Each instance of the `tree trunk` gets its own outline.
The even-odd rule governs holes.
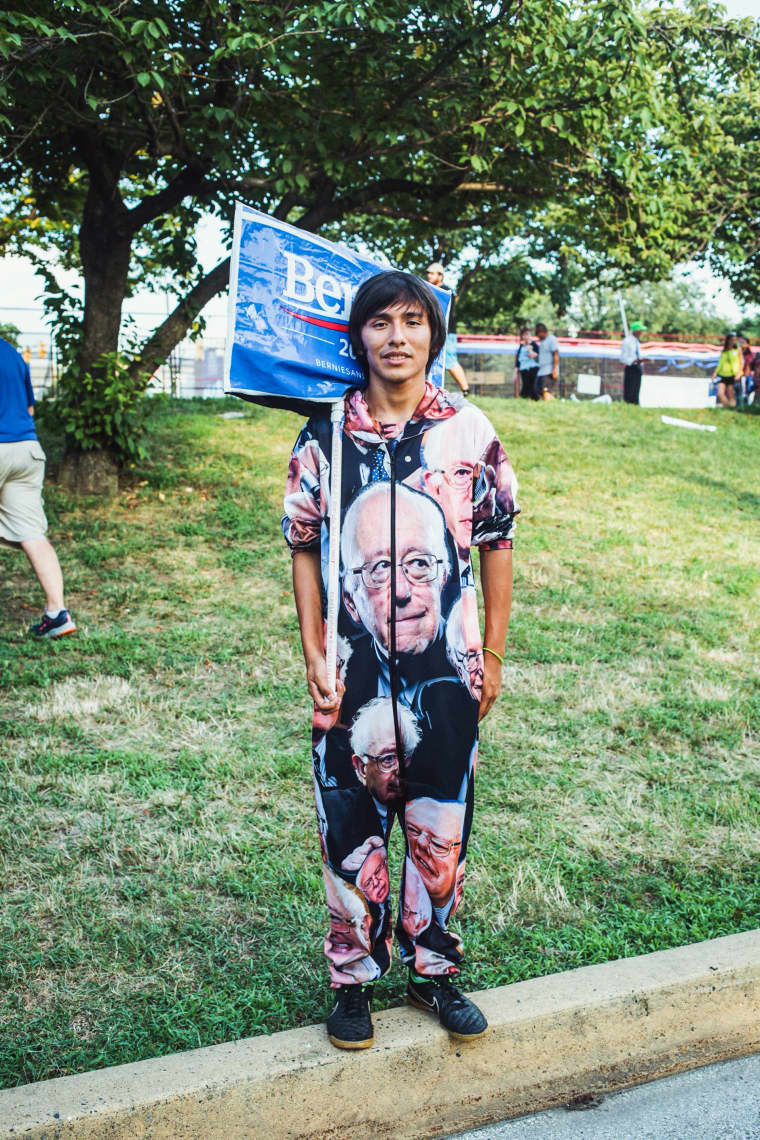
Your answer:
[[[89,371],[102,354],[117,352],[124,298],[126,294],[131,251],[132,235],[128,225],[128,213],[116,191],[109,196],[102,193],[102,187],[91,183],[83,213],[79,242],[85,284],[82,338],[77,356],[77,364],[82,371]]]
[[[85,495],[96,495],[105,499],[113,498],[118,492],[118,467],[112,456],[105,450],[83,452],[69,451],[63,458],[59,470],[58,481],[66,490]]]

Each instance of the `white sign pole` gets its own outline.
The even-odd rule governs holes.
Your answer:
[[[326,643],[326,666],[328,686],[332,692],[336,692],[337,642],[337,632],[340,582],[339,577],[340,555],[342,456],[342,431],[344,404],[342,399],[331,404],[332,443],[331,450],[331,489],[329,514],[330,524],[328,567],[328,597]]]
[[[626,337],[629,335],[629,331],[623,299],[621,292],[618,292],[618,299],[622,322],[624,336]]]

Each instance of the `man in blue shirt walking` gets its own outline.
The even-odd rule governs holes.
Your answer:
[[[45,466],[45,454],[37,439],[33,416],[35,402],[29,368],[18,352],[6,341],[0,338],[0,542],[23,549],[45,593],[46,607],[40,622],[31,627],[32,634],[38,637],[56,637],[75,632],[76,626],[64,604],[62,571],[54,549],[46,537],[47,523],[42,503],[42,489]]]

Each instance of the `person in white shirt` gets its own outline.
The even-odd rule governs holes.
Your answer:
[[[538,372],[535,384],[535,391],[538,398],[549,400],[554,398],[551,388],[551,382],[556,382],[559,377],[559,342],[554,334],[549,333],[547,327],[542,323],[536,323],[535,332],[539,342],[538,359]]]
[[[625,402],[638,405],[640,392],[642,373],[642,366],[640,336],[645,327],[641,322],[635,321],[631,324],[629,334],[622,340],[620,358],[624,366],[623,395]]]

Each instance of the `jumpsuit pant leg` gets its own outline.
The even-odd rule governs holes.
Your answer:
[[[448,925],[462,899],[467,845],[472,823],[474,796],[474,771],[477,753],[477,729],[473,722],[469,743],[463,755],[461,748],[452,747],[447,754],[448,768],[437,785],[428,770],[423,781],[415,781],[415,759],[411,763],[404,813],[400,818],[406,841],[406,854],[403,866],[396,933],[402,961],[419,976],[456,975],[465,955],[462,940]],[[458,785],[455,799],[451,798],[454,785]]]
[[[324,882],[330,925],[324,944],[332,986],[374,982],[389,969],[391,960],[392,924],[387,858],[387,844],[394,814],[391,810],[382,819],[373,800],[364,787],[322,787],[316,777],[314,783]]]

